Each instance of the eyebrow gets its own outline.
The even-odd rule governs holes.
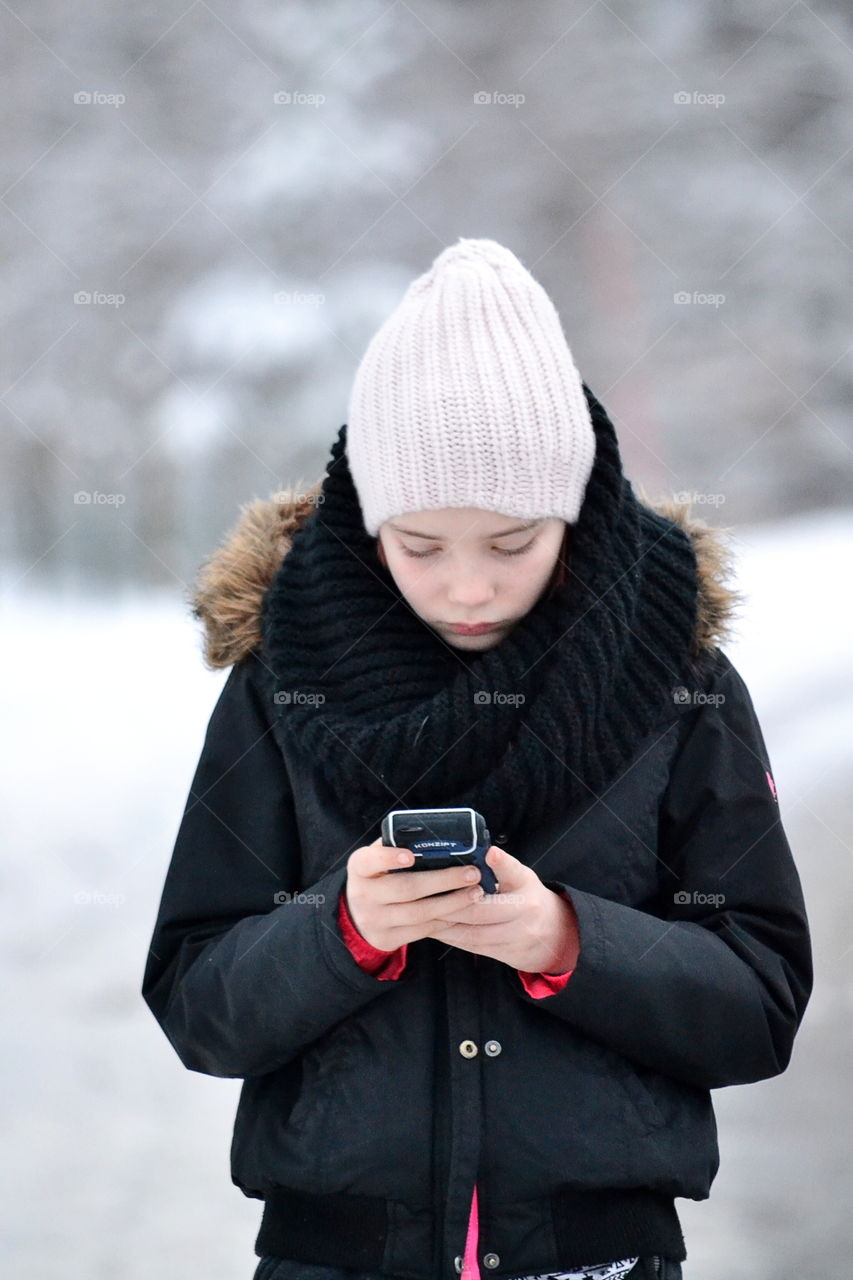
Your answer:
[[[494,539],[525,531],[544,522],[544,516],[509,528],[493,534],[483,535],[484,539]],[[434,541],[441,541],[445,539],[440,535],[432,535],[404,528],[390,521],[389,522],[390,527],[399,533]]]

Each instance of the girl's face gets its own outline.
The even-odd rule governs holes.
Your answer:
[[[567,523],[559,517],[525,520],[483,509],[470,507],[412,512],[383,522],[378,533],[377,552],[415,613],[456,648],[478,652],[495,646],[535,605],[553,576]],[[464,634],[454,629],[454,624],[483,624],[498,624],[482,634]]]

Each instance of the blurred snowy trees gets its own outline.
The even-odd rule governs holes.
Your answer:
[[[840,3],[677,3],[673,0],[578,3],[305,3],[81,4],[72,12],[47,0],[41,6],[0,8],[4,112],[0,225],[4,277],[0,313],[0,467],[6,483],[0,515],[5,573],[30,581],[183,584],[251,497],[318,478],[346,410],[349,385],[366,343],[410,283],[458,236],[492,236],[511,248],[553,296],[580,371],[616,421],[628,473],[651,493],[694,491],[708,518],[725,524],[850,501],[853,485],[850,345],[853,14]]]

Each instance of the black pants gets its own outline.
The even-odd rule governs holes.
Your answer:
[[[394,1280],[387,1273],[369,1272],[347,1270],[337,1267],[327,1267],[316,1264],[303,1264],[270,1256],[260,1258],[252,1280]],[[683,1280],[681,1262],[656,1256],[640,1257],[626,1277],[632,1280]]]

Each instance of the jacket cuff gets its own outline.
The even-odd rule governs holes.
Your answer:
[[[345,887],[342,887],[338,898],[338,925],[342,936],[354,959],[364,971],[381,980],[396,979],[402,972],[406,964],[408,943],[389,951],[377,948],[368,942],[357,929],[350,914],[346,898]]]
[[[536,999],[541,999],[554,994],[562,990],[575,968],[561,973],[556,974],[516,970],[525,990],[530,996]],[[574,908],[571,896],[567,889],[559,883],[553,881],[546,882],[546,886],[558,893]]]
[[[517,970],[518,975],[525,990],[532,998],[539,999],[555,994],[563,988],[575,970],[570,970],[563,974],[550,975]]]

